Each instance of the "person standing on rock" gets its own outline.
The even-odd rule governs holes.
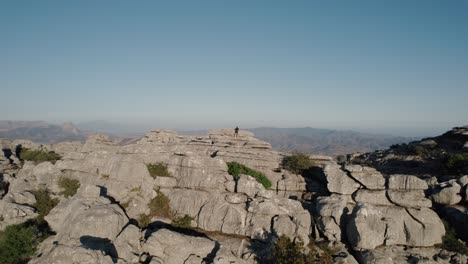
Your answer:
[[[234,129],[235,133],[234,132],[234,137],[238,137],[238,133],[239,129],[236,125],[236,128]]]

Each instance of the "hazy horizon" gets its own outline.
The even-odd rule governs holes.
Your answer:
[[[458,124],[451,127],[438,127],[434,126],[426,127],[411,127],[379,126],[369,128],[346,126],[332,126],[308,125],[286,126],[268,124],[258,125],[260,124],[241,125],[242,123],[219,125],[208,125],[204,126],[200,124],[195,124],[183,126],[175,126],[166,122],[151,120],[140,121],[108,120],[93,120],[83,121],[63,120],[57,121],[33,120],[0,120],[0,122],[5,121],[17,121],[44,122],[53,125],[62,125],[66,123],[71,123],[83,131],[96,132],[102,132],[114,134],[129,135],[141,135],[146,133],[155,128],[172,130],[182,132],[207,131],[205,130],[228,128],[238,126],[242,129],[273,128],[307,128],[331,130],[344,131],[351,131],[369,134],[416,138],[420,138],[437,136],[444,133],[452,128],[456,126],[463,126],[467,124]]]
[[[453,127],[468,124],[468,32],[465,27],[468,23],[468,1],[432,1],[416,2],[398,1],[324,2],[237,1],[233,2],[205,1],[179,1],[168,3],[152,1],[127,2],[123,1],[40,1],[32,2],[6,1],[0,3],[0,30],[4,34],[0,46],[0,88],[3,109],[0,113],[0,120],[42,120],[53,123],[71,121],[78,124],[98,120],[122,123],[130,129],[153,127],[184,130],[191,130],[238,126],[243,128],[268,127],[306,127],[347,130],[402,136],[435,136]]]

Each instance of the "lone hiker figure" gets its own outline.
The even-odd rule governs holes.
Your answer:
[[[238,137],[238,133],[239,129],[236,125],[236,128],[234,129],[235,133],[234,132],[234,137]]]

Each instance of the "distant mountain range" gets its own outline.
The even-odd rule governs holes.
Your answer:
[[[389,135],[371,134],[345,130],[339,130],[321,129],[308,127],[300,128],[283,128],[261,127],[260,128],[247,129],[255,134],[255,137],[268,142],[272,144],[273,148],[284,152],[295,151],[322,154],[335,156],[341,154],[346,154],[358,152],[368,152],[380,149],[384,149],[394,144],[406,143],[417,139],[418,138],[398,137]]]
[[[0,138],[17,139],[25,139],[40,143],[51,143],[65,141],[82,141],[86,139],[87,135],[76,127],[71,123],[66,123],[60,126],[50,124],[40,121],[0,121]]]
[[[308,127],[300,128],[284,128],[262,127],[258,128],[247,129],[255,134],[255,137],[271,143],[274,149],[287,152],[296,151],[329,155],[335,155],[359,152],[370,152],[379,149],[384,149],[394,144],[405,143],[418,139],[416,138],[398,137],[387,135],[372,134],[343,130],[339,130],[321,129]],[[84,141],[88,135],[97,132],[102,132],[109,133],[118,143],[123,144],[128,141],[134,141],[146,132],[144,131],[132,134],[123,132],[124,125],[113,124],[111,127],[105,122],[94,124],[89,123],[79,128],[71,123],[66,123],[62,125],[54,125],[39,121],[0,121],[0,138],[19,139],[26,139],[42,143],[51,143],[63,141]],[[200,130],[196,131],[179,131],[180,134],[193,135],[206,135],[209,130]]]

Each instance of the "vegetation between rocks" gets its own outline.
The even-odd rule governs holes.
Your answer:
[[[176,227],[182,228],[186,228],[187,229],[192,227],[191,224],[191,223],[194,219],[194,218],[188,215],[184,215],[183,217],[176,217],[173,219],[171,224]]]
[[[228,167],[228,173],[233,176],[237,180],[240,174],[242,174],[249,175],[253,177],[260,183],[264,186],[265,189],[269,189],[272,185],[271,181],[262,173],[258,171],[252,169],[244,165],[237,162],[229,162],[227,163]]]
[[[151,222],[151,217],[145,214],[139,214],[136,220],[137,220],[139,227],[142,229],[146,228]]]
[[[158,190],[157,192],[157,196],[150,201],[148,205],[150,211],[149,215],[143,214],[138,215],[137,220],[140,228],[144,229],[145,228],[151,223],[151,219],[156,216],[166,218],[172,219],[172,218],[174,214],[171,209],[169,203],[170,201],[168,197]]]
[[[283,168],[293,173],[298,174],[302,174],[307,170],[311,168],[315,165],[314,163],[308,154],[296,152],[292,154],[292,155],[284,157],[282,162]]]
[[[146,165],[151,176],[154,178],[159,177],[157,176],[164,177],[172,177],[172,176],[168,170],[167,166],[168,165],[162,162],[158,162],[160,163],[156,163],[146,164]]]
[[[35,197],[36,202],[33,206],[37,211],[39,215],[35,218],[24,223],[7,226],[4,231],[0,231],[0,264],[22,264],[27,262],[35,253],[39,244],[53,234],[44,218],[59,202],[59,200],[55,198],[51,198],[49,191],[46,189],[39,189],[32,192]]]
[[[38,237],[39,232],[38,228],[34,225],[27,226],[23,224],[17,225],[11,225],[6,227],[4,231],[0,232],[0,264],[13,264],[26,263],[30,258],[36,251],[37,247],[40,242],[39,235]]]
[[[61,177],[59,180],[58,184],[61,189],[64,189],[59,193],[65,196],[67,198],[72,196],[76,194],[77,191],[80,186],[80,184],[78,180],[72,179],[65,177]]]
[[[449,154],[444,160],[443,165],[445,169],[448,174],[452,174],[460,176],[461,175],[468,174],[468,153],[459,153],[457,154]]]
[[[48,215],[51,210],[59,203],[59,199],[50,197],[50,192],[46,189],[40,189],[32,192],[35,197],[36,201],[36,203],[32,205],[37,211],[39,215],[38,218],[37,216],[38,221],[44,221],[44,217]]]
[[[56,161],[61,159],[62,157],[58,154],[52,151],[37,150],[33,150],[25,148],[22,148],[19,155],[21,160],[33,161],[37,163],[48,161],[49,161],[53,163]]]
[[[159,216],[157,217],[171,218],[173,217],[173,213],[170,207],[169,201],[170,202],[169,198],[161,192],[157,190],[157,196],[150,201],[148,205],[148,206],[150,210],[150,217]]]
[[[460,241],[457,237],[457,235],[455,229],[451,226],[450,226],[448,222],[442,219],[446,232],[445,236],[443,238],[442,243],[440,247],[449,251],[460,253],[466,255],[468,255],[468,248],[465,244],[464,242]]]
[[[307,254],[303,243],[299,238],[295,241],[291,241],[291,239],[283,235],[278,240],[272,247],[272,253],[268,259],[262,263],[281,264],[306,264],[311,263],[330,264],[334,262],[328,250],[322,248],[314,243],[310,243]]]

